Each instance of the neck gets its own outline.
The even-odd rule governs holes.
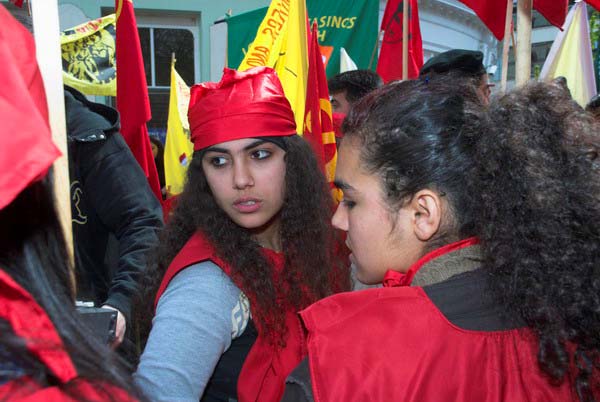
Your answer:
[[[251,232],[252,236],[261,247],[270,249],[277,252],[281,252],[281,244],[280,223],[280,219],[278,215],[270,221],[261,227],[260,228],[252,229]]]

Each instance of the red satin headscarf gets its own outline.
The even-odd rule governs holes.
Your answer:
[[[44,176],[48,169],[60,153],[52,141],[49,127],[47,122],[48,116],[44,88],[35,57],[35,46],[33,38],[29,32],[9,14],[5,7],[0,7],[0,57],[4,69],[0,75],[0,121],[4,122],[0,134],[2,146],[0,154],[0,210],[11,203],[19,193],[31,183]]]
[[[296,127],[293,112],[287,99],[284,94],[281,84],[274,70],[268,67],[255,67],[242,72],[226,68],[220,83],[205,83],[194,85],[191,89],[190,102],[188,112],[191,134],[191,139],[194,144],[194,150],[200,150],[219,143],[245,138],[290,136],[296,134]]]

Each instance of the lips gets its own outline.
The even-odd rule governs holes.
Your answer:
[[[255,212],[260,209],[262,204],[261,200],[254,198],[249,197],[245,197],[239,199],[234,202],[233,207],[237,210],[242,213],[250,213]]]

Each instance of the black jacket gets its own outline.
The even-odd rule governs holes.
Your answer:
[[[145,269],[147,252],[158,243],[157,232],[163,225],[160,204],[149,187],[145,175],[119,132],[120,125],[118,112],[110,107],[89,101],[79,92],[66,86],[64,91],[67,123],[71,192],[72,219],[78,281],[78,300],[93,300],[97,305],[108,304],[120,310],[130,323],[130,299],[136,289],[140,273]],[[111,257],[111,244],[114,251]]]

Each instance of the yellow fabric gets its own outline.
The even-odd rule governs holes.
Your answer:
[[[189,88],[183,80],[175,70],[175,61],[173,61],[171,68],[171,83],[169,109],[164,157],[165,178],[168,197],[179,194],[183,191],[187,170],[193,154],[193,145],[190,140],[189,127],[187,116],[190,94]]]
[[[240,71],[244,71],[249,68],[259,66],[267,66],[275,69],[281,82],[286,96],[289,101],[294,112],[298,134],[302,135],[305,108],[308,65],[306,19],[306,7],[305,0],[272,0],[265,17],[260,25],[255,38],[238,69]]]
[[[63,75],[63,80],[65,84],[74,88],[87,95],[116,96],[116,78],[115,39],[114,35],[116,19],[115,13],[102,18],[84,23],[61,33],[61,53],[64,66]]]
[[[561,76],[566,78],[568,87],[574,100],[584,107],[596,93],[595,86],[595,81],[593,75],[593,65],[588,65],[592,62],[591,55],[591,46],[588,27],[587,26],[587,11],[585,7],[585,3],[581,2],[576,4],[571,11],[573,15],[567,19],[567,26],[563,27],[566,31],[563,36],[559,33],[557,40],[563,42],[552,46],[558,46],[556,54],[554,58],[546,61],[549,65],[544,65],[541,78],[547,80],[556,78]]]

